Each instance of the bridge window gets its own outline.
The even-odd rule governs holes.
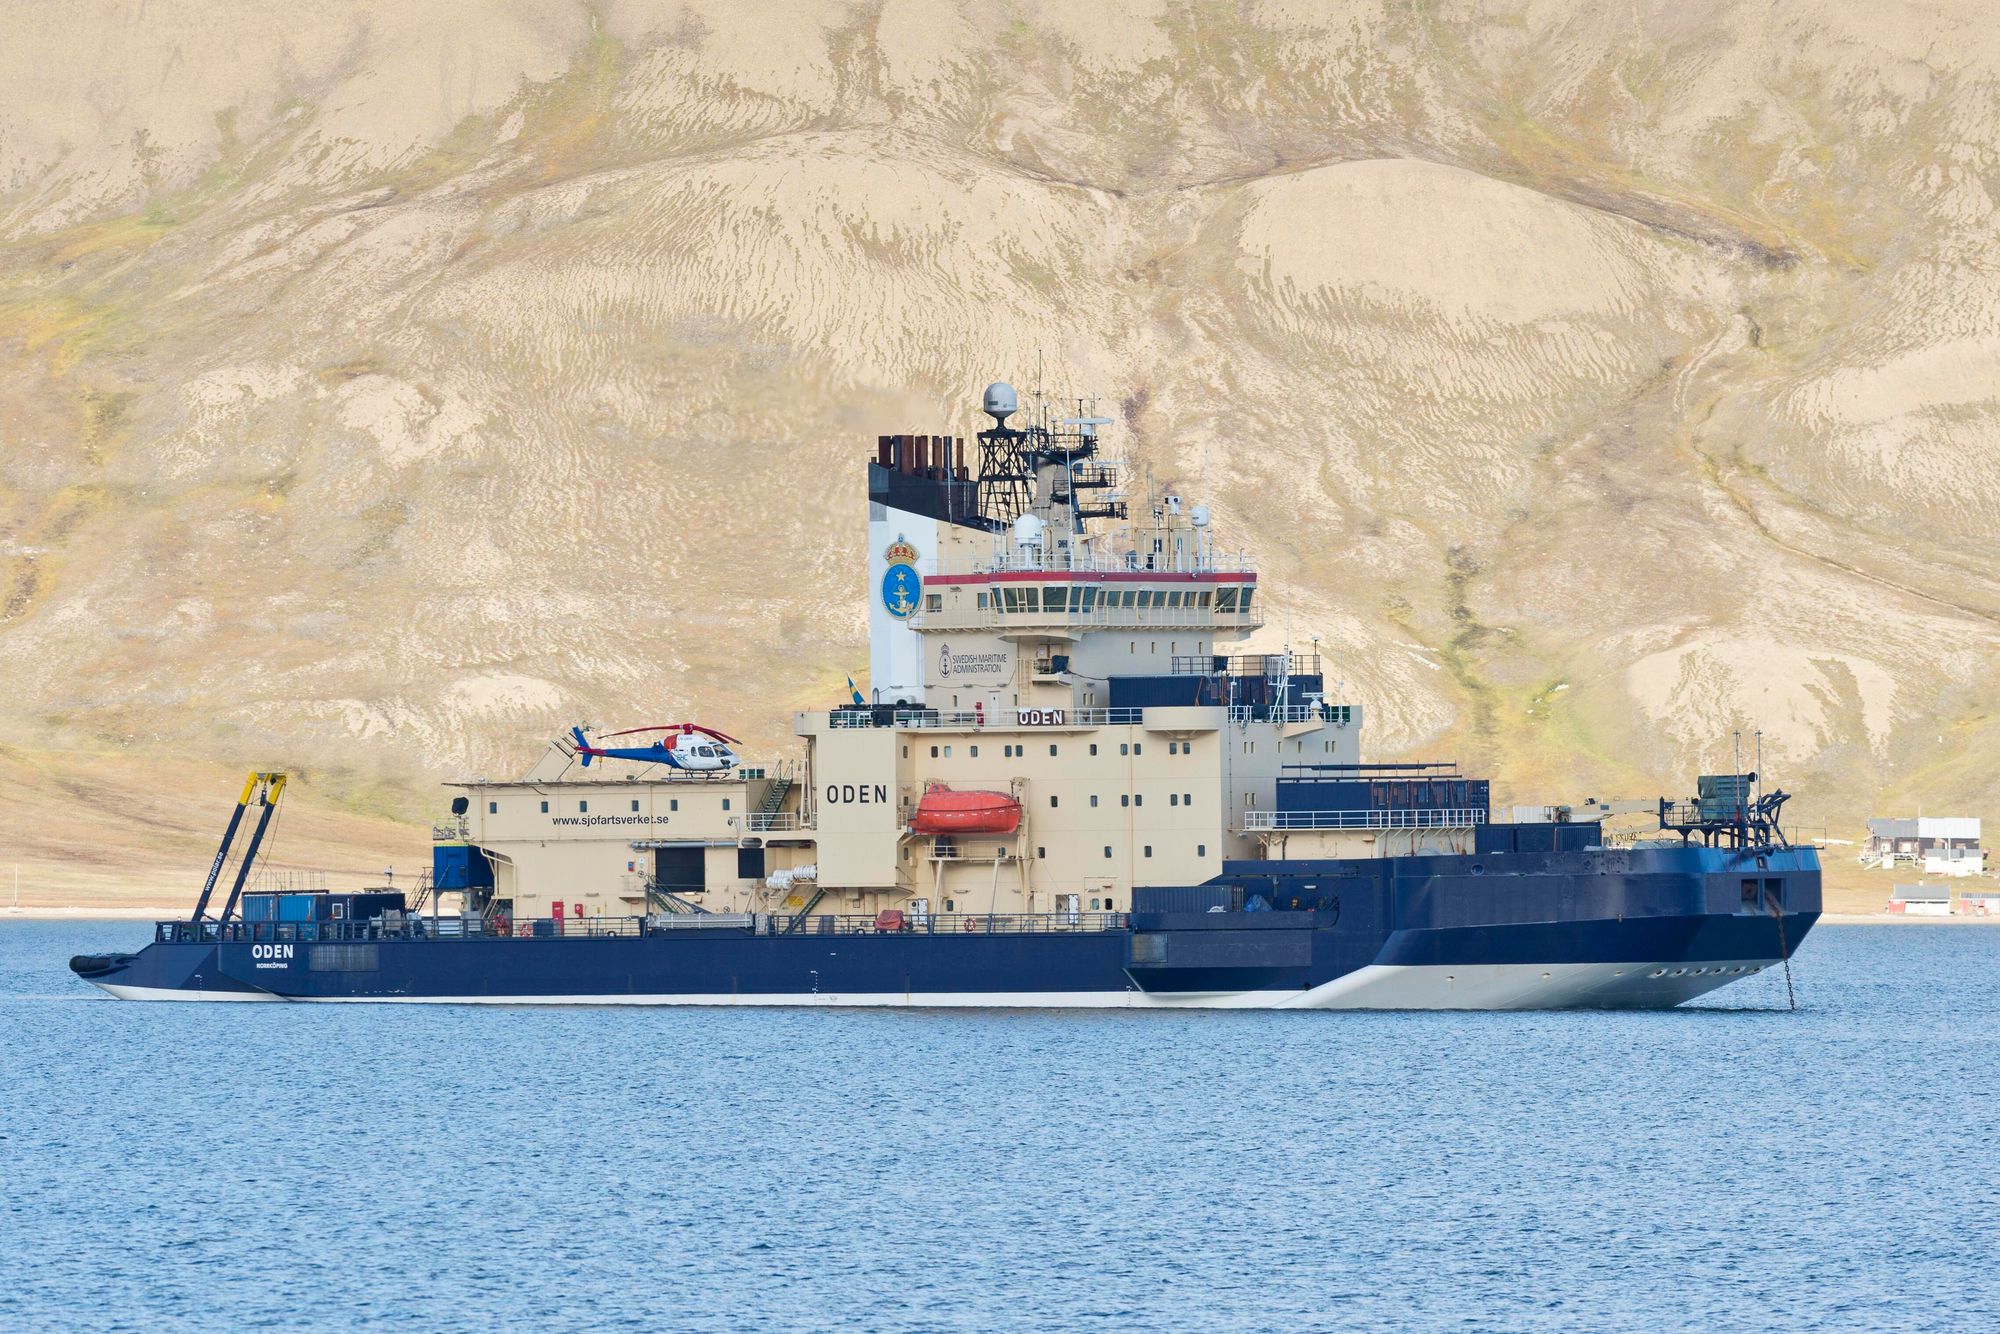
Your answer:
[[[1255,590],[1250,588],[1243,588],[1240,593],[1239,602],[1240,610],[1247,614],[1251,609],[1252,598]]]
[[[1232,587],[1218,589],[1215,594],[1215,610],[1219,612],[1234,612],[1237,607],[1237,590]]]

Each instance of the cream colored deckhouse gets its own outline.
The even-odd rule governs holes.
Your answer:
[[[992,426],[976,435],[972,461],[960,437],[884,436],[869,466],[870,688],[854,702],[796,716],[802,756],[704,773],[607,758],[585,768],[572,741],[557,741],[523,780],[468,783],[441,840],[464,844],[475,899],[520,919],[678,911],[932,915],[1129,911],[1133,886],[1193,885],[1220,874],[1224,860],[1279,853],[1274,787],[1285,764],[1357,764],[1361,709],[1326,699],[1316,656],[1241,654],[1239,645],[1262,624],[1256,572],[1248,558],[1219,544],[1206,508],[1169,493],[1128,497],[1118,466],[1098,452],[1101,418],[1020,411],[1012,388],[996,383],[984,395]],[[936,787],[1009,796],[1021,810],[1014,833],[925,834],[910,829],[926,791]]]

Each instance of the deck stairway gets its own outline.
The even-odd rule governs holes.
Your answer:
[[[789,935],[798,932],[829,890],[820,886],[799,912],[792,917],[784,933]]]
[[[783,803],[794,783],[793,777],[786,774],[781,774],[771,781],[760,807],[760,813],[766,815],[776,814],[782,809]]]

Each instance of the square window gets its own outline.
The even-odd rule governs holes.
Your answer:
[[[1206,857],[1206,849],[1205,844],[1199,844],[1197,847],[1197,857]]]
[[[727,811],[731,810],[731,799],[726,797],[721,801],[722,810]]]
[[[1191,793],[1182,793],[1182,804],[1185,806],[1192,806],[1192,797]]]
[[[1129,746],[1125,743],[1120,743],[1120,755],[1123,756],[1129,754]]]
[[[497,814],[497,802],[489,802],[489,814]]]
[[[540,808],[542,813],[547,813],[549,808],[547,800],[540,803]]]
[[[1142,753],[1142,743],[1133,743],[1132,752],[1135,757]]]
[[[638,812],[640,808],[639,800],[635,799],[630,802],[631,812]]]
[[[1092,808],[1096,808],[1099,804],[1099,799],[1096,794],[1092,794],[1089,799],[1089,804]]]
[[[1111,859],[1113,855],[1113,848],[1109,845],[1105,845],[1103,849],[1103,854],[1106,859]]]
[[[943,749],[943,756],[946,758],[950,758],[952,754],[952,748],[950,745],[946,745]]]
[[[1144,856],[1149,859],[1153,854],[1152,845],[1145,845],[1144,850]]]
[[[1098,747],[1096,743],[1090,743],[1088,750],[1089,755],[1095,757],[1098,753]]]
[[[1179,803],[1179,799],[1178,794],[1170,794],[1170,806],[1177,806]]]
[[[969,748],[969,756],[973,758],[977,758],[979,754],[979,749],[977,745],[971,745]]]
[[[1134,806],[1143,806],[1143,794],[1138,794],[1133,797],[1133,802]]]
[[[1057,796],[1052,794],[1049,803],[1052,808],[1058,807],[1059,802]]]
[[[588,805],[587,800],[580,800],[579,802],[578,809],[580,813],[588,813]]]
[[[1049,753],[1052,758],[1058,755],[1058,746],[1052,743],[1049,747]]]
[[[930,756],[936,759],[939,755],[939,747],[934,745],[930,747]]]
[[[670,811],[674,812],[678,812],[678,800],[670,798]]]
[[[1038,859],[1045,859],[1046,855],[1046,848],[1038,846],[1036,850],[1036,855]]]

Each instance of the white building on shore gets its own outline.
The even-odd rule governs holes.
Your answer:
[[[1864,864],[1885,869],[1906,864],[1920,867],[1925,875],[1968,876],[1984,873],[1985,855],[1980,845],[1980,820],[1976,817],[1905,817],[1868,819],[1869,837],[1860,856]]]

